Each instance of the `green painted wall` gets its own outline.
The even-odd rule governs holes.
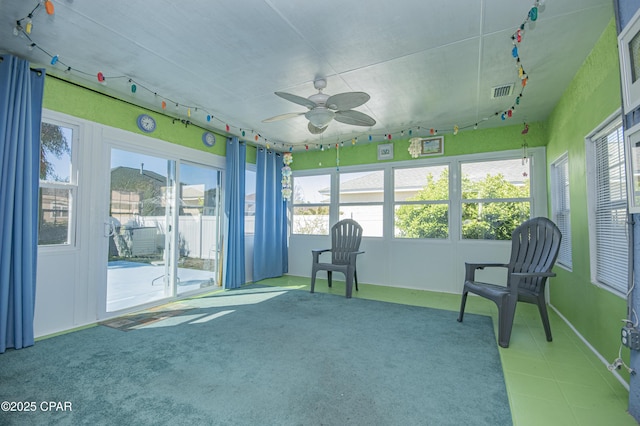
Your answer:
[[[153,132],[152,137],[181,145],[198,150],[205,151],[224,156],[226,149],[226,136],[216,133],[216,144],[210,148],[202,144],[202,134],[206,130],[195,125],[186,126],[178,122],[173,123],[173,118],[165,115],[94,92],[65,81],[50,76],[45,79],[45,90],[43,104],[45,108],[113,127],[141,134],[147,134],[137,129],[137,118],[139,114],[146,113],[152,116],[157,122],[157,129]]]
[[[611,360],[617,357],[620,342],[619,333],[622,325],[621,319],[626,318],[626,300],[598,287],[591,283],[587,204],[585,137],[621,107],[619,64],[615,23],[613,19],[549,117],[547,125],[549,136],[547,148],[547,161],[549,165],[563,153],[568,152],[570,192],[573,268],[572,272],[556,267],[557,278],[552,278],[550,288],[551,302],[605,358]]]
[[[520,149],[525,139],[529,147],[537,147],[546,145],[547,138],[545,126],[539,123],[529,124],[529,131],[526,136],[522,136],[523,122],[509,126],[497,128],[470,130],[458,133],[457,135],[449,134],[444,135],[444,156],[451,156],[475,153]],[[370,142],[347,143],[339,148],[339,166],[346,166],[377,163],[377,148],[378,144],[394,143],[394,159],[389,161],[415,161],[408,152],[409,138],[404,138],[376,143]],[[323,151],[315,149],[304,152],[294,152],[293,170],[301,170],[336,166],[337,155],[335,145]],[[510,119],[515,123],[517,118]],[[424,159],[424,156],[417,159]]]

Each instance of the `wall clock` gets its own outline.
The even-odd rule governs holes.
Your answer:
[[[216,138],[214,134],[210,132],[204,132],[202,136],[202,140],[205,146],[212,147],[214,146],[216,142]]]
[[[156,127],[156,121],[150,116],[146,114],[142,114],[138,116],[137,120],[137,124],[140,130],[146,133],[150,133],[154,131]]]

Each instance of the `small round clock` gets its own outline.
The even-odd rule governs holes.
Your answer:
[[[216,138],[214,134],[210,132],[204,132],[202,136],[202,140],[205,146],[212,147],[214,146],[216,142]]]
[[[138,116],[137,120],[137,124],[140,130],[144,132],[149,133],[153,132],[156,128],[156,121],[150,116],[146,114],[142,114]]]

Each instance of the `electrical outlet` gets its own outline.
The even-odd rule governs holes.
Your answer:
[[[626,326],[621,329],[621,340],[623,345],[633,350],[640,351],[640,330],[630,326]]]

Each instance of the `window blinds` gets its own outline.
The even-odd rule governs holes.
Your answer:
[[[596,185],[595,216],[596,238],[596,280],[622,293],[627,294],[627,274],[628,252],[626,179],[623,131],[621,125],[604,135],[594,140]]]
[[[562,265],[570,268],[572,267],[571,234],[570,211],[569,178],[568,157],[566,154],[555,162],[552,169],[553,189],[554,193],[553,198],[554,205],[553,206],[554,219],[562,234],[560,250],[558,255],[557,262]]]

